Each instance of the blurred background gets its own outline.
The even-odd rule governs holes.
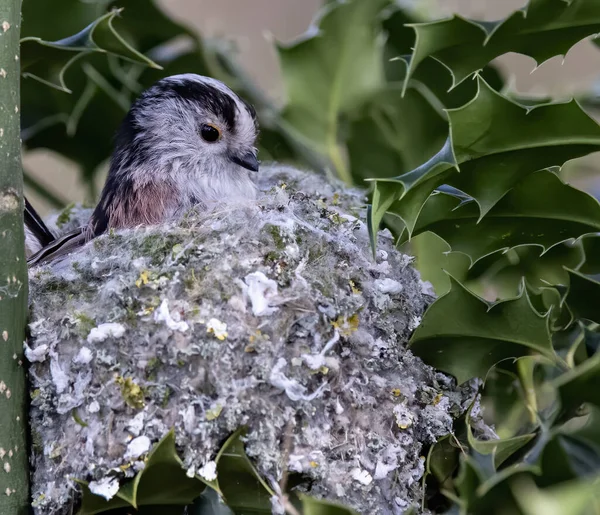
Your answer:
[[[232,42],[237,61],[272,100],[279,104],[284,102],[279,66],[273,40],[290,42],[306,31],[322,4],[321,0],[232,0],[160,0],[156,2],[170,18],[197,32],[204,38]],[[550,95],[556,98],[568,98],[593,89],[600,73],[600,54],[590,41],[586,40],[576,45],[565,58],[553,58],[536,69],[534,61],[524,55],[509,54],[497,59],[495,64],[510,88],[521,94],[544,97]],[[94,202],[91,193],[77,167],[69,158],[39,146],[24,153],[24,166],[29,176],[61,201],[72,202]],[[525,0],[401,0],[425,18],[435,19],[456,13],[481,20],[498,20],[526,4]],[[26,194],[43,215],[56,208],[57,202],[49,202],[47,196],[39,194],[29,183]],[[91,191],[98,191],[104,182],[106,170],[106,164],[92,177],[96,187]],[[580,186],[587,187],[585,174],[573,178]],[[129,0],[115,3],[128,9]]]

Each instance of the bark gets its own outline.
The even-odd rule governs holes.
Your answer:
[[[22,355],[27,311],[27,271],[24,250],[22,178],[20,148],[19,93],[19,62],[20,0],[0,0],[0,511],[3,515],[24,514],[29,511],[29,480],[27,442],[27,425],[26,378]]]

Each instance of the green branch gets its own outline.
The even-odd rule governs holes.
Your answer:
[[[20,0],[0,0],[0,250],[0,337],[0,512],[4,515],[21,515],[29,512],[29,482],[27,436],[27,391],[23,352],[27,311],[27,269],[24,250],[23,213],[23,183],[21,165],[19,99],[19,62]]]

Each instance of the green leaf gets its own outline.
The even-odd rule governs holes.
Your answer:
[[[499,513],[515,514],[519,513],[509,486],[515,479],[530,477],[532,472],[536,472],[535,468],[520,464],[506,468],[496,474],[491,461],[491,457],[479,454],[474,450],[471,456],[463,456],[461,460],[461,468],[455,483],[460,496],[457,500],[461,506],[460,514]]]
[[[375,254],[378,231],[382,221],[388,210],[397,200],[397,194],[395,186],[391,183],[385,182],[376,182],[372,196],[372,203],[368,206],[367,213],[368,228],[372,250]]]
[[[357,512],[349,508],[341,506],[341,505],[323,500],[316,499],[305,495],[300,495],[303,511],[303,515],[358,515]]]
[[[552,381],[552,385],[557,389],[560,397],[563,410],[569,412],[575,410],[582,404],[588,402],[600,407],[600,352],[596,354],[575,368],[564,373]]]
[[[515,12],[505,20],[494,22],[480,22],[455,16],[451,19],[413,25],[416,32],[416,45],[410,60],[409,78],[427,57],[432,57],[445,65],[453,74],[453,85],[457,85],[474,72],[482,69],[495,58],[509,52],[521,53],[533,57],[539,64],[556,55],[564,55],[577,42],[600,31],[600,4],[595,0],[531,0],[527,7]]]
[[[510,438],[516,435],[529,432],[533,429],[530,418],[530,414],[524,401],[524,397],[519,379],[513,371],[506,370],[501,366],[508,363],[504,362],[491,370],[487,376],[481,399],[484,414],[492,413],[495,433],[501,438]]]
[[[117,495],[108,501],[103,498],[92,493],[90,490],[87,482],[79,482],[82,492],[82,503],[79,511],[76,515],[93,515],[110,512],[120,508],[131,507],[131,503],[126,500],[121,498]]]
[[[358,184],[367,179],[396,176],[400,173],[410,171],[436,153],[447,137],[448,125],[442,107],[425,86],[419,83],[413,83],[403,98],[400,84],[393,84],[384,89],[363,105],[356,113],[352,113],[349,129],[348,148],[352,175]]]
[[[478,79],[479,93],[473,101],[460,108],[448,111],[450,122],[453,151],[460,168],[460,174],[455,174],[450,184],[476,199],[484,216],[506,192],[528,174],[547,168],[561,166],[568,161],[600,149],[600,126],[582,110],[576,102],[550,104],[527,108],[513,102],[495,91],[483,79]]]
[[[244,430],[240,429],[229,438],[218,453],[216,460],[217,466],[218,486],[224,497],[227,505],[236,515],[265,514],[270,514],[272,509],[270,499],[275,494],[260,476],[244,451],[244,445],[241,439]]]
[[[409,13],[406,8],[397,7],[383,22],[383,27],[388,35],[386,43],[386,58],[385,68],[388,81],[393,82],[404,82],[409,89],[412,82],[417,81],[426,85],[446,108],[454,108],[462,106],[474,98],[477,92],[477,81],[465,81],[458,86],[454,87],[451,73],[443,64],[434,59],[426,59],[422,61],[410,80],[405,83],[410,57],[415,46],[415,31],[411,24],[418,22],[425,21],[425,19],[415,19],[413,11]],[[481,72],[481,76],[496,90],[501,90],[504,82],[497,70],[491,66],[486,66]]]
[[[380,180],[393,183],[387,187],[397,201],[395,213],[403,219],[410,235],[415,225],[423,204],[433,190],[442,184],[449,184],[475,199],[482,217],[486,214],[517,184],[531,173],[548,168],[562,165],[567,161],[600,149],[600,128],[574,101],[562,104],[551,104],[528,109],[513,102],[494,91],[482,79],[478,79],[479,87],[478,94],[471,102],[460,108],[449,110],[450,138],[444,147],[426,163],[409,172],[397,177]],[[378,211],[380,207],[374,204],[374,211]],[[456,174],[455,167],[461,172]],[[376,218],[369,223],[375,224]]]
[[[582,239],[582,245],[585,256],[585,260],[581,265],[576,268],[581,274],[591,275],[600,274],[600,234],[593,234]],[[575,268],[572,265],[571,268]]]
[[[439,439],[430,449],[427,457],[426,468],[427,473],[433,475],[439,485],[444,485],[452,476],[459,466],[459,449],[453,441],[453,437],[449,435]]]
[[[287,129],[302,143],[320,154],[328,167],[332,167],[339,177],[350,183],[351,179],[339,141],[339,121],[341,115],[354,108],[384,85],[383,62],[383,39],[380,35],[379,17],[388,0],[350,0],[343,2],[333,2],[324,7],[311,30],[291,45],[279,45],[278,50],[288,102],[281,117]]]
[[[565,424],[560,430],[575,437],[586,442],[590,445],[600,449],[600,408],[590,404],[587,408],[587,413],[580,417],[575,418]]]
[[[461,513],[465,513],[465,508],[476,501],[476,492],[482,483],[483,479],[478,468],[476,462],[469,456],[461,458],[459,473],[455,482],[455,486],[460,497],[459,501],[461,504]]]
[[[61,40],[65,35],[78,33],[82,28],[92,23],[107,12],[107,1],[98,1],[82,2],[78,0],[64,0],[50,3],[43,0],[23,0],[22,5],[22,19],[21,37],[38,37],[47,41]],[[55,20],[55,23],[48,23],[49,20]]]
[[[472,496],[464,513],[495,513],[518,514],[520,513],[515,495],[511,492],[511,486],[514,482],[531,477],[539,472],[537,468],[521,464],[517,464],[493,474],[482,482]],[[478,473],[482,474],[481,469]]]
[[[433,190],[438,186],[442,184],[448,175],[454,159],[451,149],[450,141],[448,139],[441,151],[423,165],[401,177],[407,179],[407,183],[398,183],[397,178],[389,179],[382,179],[375,181],[372,200],[368,214],[367,222],[370,233],[376,236],[371,239],[372,246],[375,250],[377,232],[383,218],[388,211],[403,222],[409,234],[411,234],[423,206]]]
[[[447,241],[453,251],[467,254],[474,262],[497,251],[523,246],[538,246],[545,252],[556,245],[600,230],[600,204],[591,196],[562,182],[556,175],[548,171],[541,171],[525,178],[513,189],[488,213],[481,220],[476,202],[465,203],[451,195],[441,193],[430,196],[422,210],[413,234],[431,231]],[[404,241],[409,237],[405,233],[400,241]]]
[[[188,507],[188,515],[235,515],[224,503],[222,499],[215,490],[207,488],[199,498],[195,501],[193,506]]]
[[[175,435],[172,429],[153,449],[149,456],[144,469],[138,474],[133,482],[130,492],[130,498],[134,507],[142,505],[161,505],[176,504],[185,505],[189,504],[202,493],[207,485],[213,487],[212,483],[206,482],[199,477],[193,478],[188,477],[175,448]]]
[[[108,511],[117,507],[129,505],[136,508],[143,506],[179,505],[183,506],[189,504],[204,491],[207,485],[213,487],[213,483],[208,483],[199,478],[189,478],[175,449],[175,438],[174,433],[172,429],[160,442],[156,444],[149,455],[144,468],[136,475],[134,479],[122,485],[114,498],[109,501],[90,493],[88,488],[84,489],[84,494],[82,508],[78,515],[91,515]]]
[[[437,295],[442,296],[450,290],[451,284],[450,275],[462,283],[466,282],[470,265],[470,260],[466,255],[456,252],[451,252],[450,246],[442,238],[431,232],[424,232],[411,239],[410,244],[405,245],[407,253],[416,257],[415,266],[421,275],[421,280],[431,282]]]
[[[470,423],[470,416],[467,421],[468,440],[470,447],[480,454],[485,455],[491,455],[496,471],[504,462],[516,452],[521,449],[531,441],[536,435],[532,433],[513,437],[494,440],[478,440],[474,437]]]
[[[522,356],[535,352],[555,361],[549,333],[547,316],[542,317],[533,309],[525,291],[517,298],[494,304],[486,302],[470,293],[455,279],[451,278],[452,286],[450,292],[436,301],[425,314],[422,322],[413,335],[410,344],[412,351],[430,365],[455,376],[460,385],[473,377],[484,377],[490,368],[499,361]]]
[[[576,318],[582,318],[599,323],[600,321],[600,284],[598,276],[588,276],[569,269],[569,287],[566,299],[567,306]]]
[[[597,512],[598,488],[600,483],[597,477],[586,481],[573,481],[559,484],[550,488],[538,489],[533,481],[523,478],[518,481],[513,481],[511,485],[513,496],[524,515],[583,515]]]
[[[75,35],[53,42],[43,40],[37,37],[26,37],[21,40],[21,70],[24,78],[32,78],[64,92],[71,92],[65,82],[65,72],[75,61],[90,53],[109,53],[131,61],[157,68],[161,67],[131,47],[114,28],[113,20],[121,11],[114,10],[99,18]]]
[[[591,444],[583,439],[567,434],[557,434],[545,447],[542,454],[541,463],[543,474],[540,480],[540,486],[549,485],[578,478],[589,477],[600,473],[600,447]]]
[[[475,292],[494,290],[497,294],[494,298],[506,298],[516,295],[524,277],[531,292],[539,292],[551,285],[563,285],[568,283],[568,274],[564,266],[575,268],[581,264],[584,258],[580,242],[557,245],[543,253],[539,247],[526,246],[517,248],[501,254],[496,253],[478,261],[469,271],[467,285]],[[487,295],[480,294],[486,298],[491,298]],[[547,309],[538,309],[540,313]],[[474,287],[477,282],[479,287]]]

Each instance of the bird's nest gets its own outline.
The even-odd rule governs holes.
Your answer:
[[[364,216],[364,195],[296,170],[274,166],[260,172],[262,195],[253,205],[226,207],[211,213],[191,213],[177,224],[104,235],[61,262],[33,269],[30,273],[31,335],[27,355],[31,363],[31,419],[34,454],[33,492],[37,514],[67,514],[76,498],[72,478],[97,481],[116,474],[124,478],[138,469],[149,446],[174,427],[180,454],[191,475],[212,461],[224,439],[241,426],[247,426],[246,450],[268,482],[276,483],[287,469],[311,478],[310,494],[344,501],[362,513],[380,514],[402,513],[409,505],[421,503],[424,447],[452,430],[453,419],[464,411],[472,392],[455,388],[451,379],[436,373],[407,351],[407,340],[420,320],[426,301],[422,283],[407,257],[396,250],[389,233],[382,233],[376,259],[372,258]],[[75,210],[64,229],[75,224],[86,212]]]

